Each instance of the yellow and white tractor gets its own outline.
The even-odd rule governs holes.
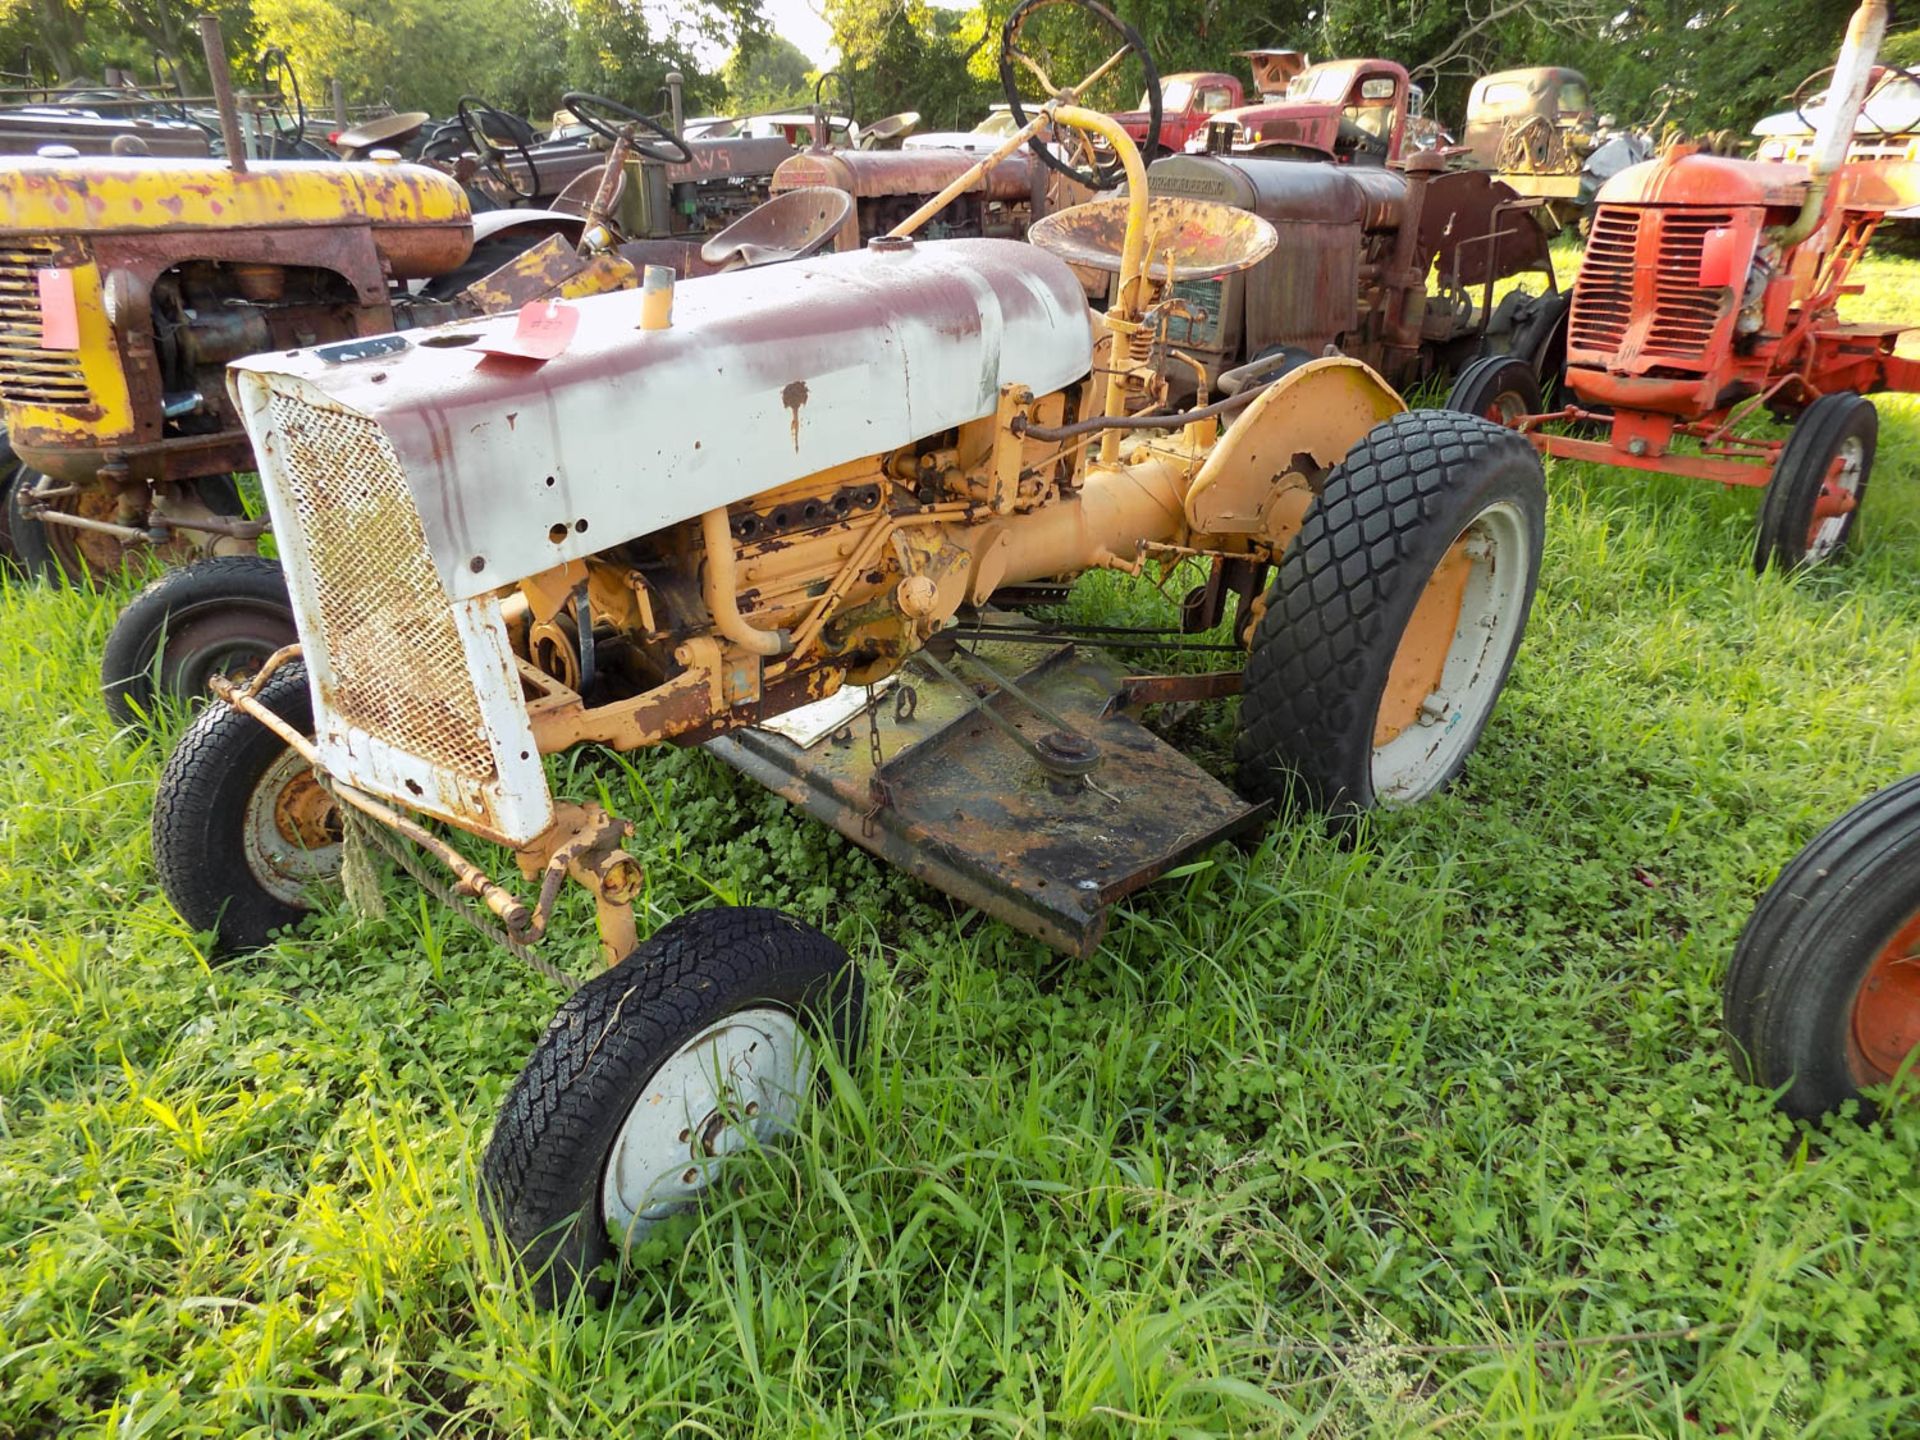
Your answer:
[[[1363,363],[1331,357],[1172,414],[1157,361],[1179,279],[1253,265],[1275,244],[1273,227],[1242,210],[1149,195],[1140,154],[1123,129],[1018,49],[1026,2],[1009,20],[1002,46],[1044,89],[1028,123],[983,165],[1024,145],[1093,136],[1125,165],[1124,241],[1109,309],[1090,313],[1077,275],[1048,244],[1075,229],[1070,210],[1031,239],[916,242],[914,226],[979,180],[970,172],[866,250],[594,297],[539,313],[424,329],[358,360],[299,349],[253,356],[229,372],[271,509],[300,635],[244,685],[225,680],[168,760],[154,806],[154,860],[176,910],[228,955],[258,947],[312,910],[315,892],[372,846],[555,977],[554,902],[571,879],[593,895],[606,970],[575,989],[510,1094],[483,1168],[488,1222],[548,1297],[570,1292],[667,1214],[699,1199],[729,1155],[781,1134],[811,1091],[823,1047],[851,1045],[862,1013],[859,974],[833,941],[791,917],[752,908],[697,911],[640,941],[631,904],[645,882],[627,823],[592,802],[555,797],[543,760],[576,747],[708,743],[721,757],[911,873],[1070,953],[1098,944],[1110,905],[1203,847],[1261,822],[1280,798],[1348,812],[1424,799],[1458,774],[1487,724],[1522,639],[1541,561],[1545,504],[1541,466],[1524,439],[1475,415],[1411,410]],[[1198,579],[1183,612],[1227,669],[1130,677],[1112,655],[1141,637],[1084,635],[993,607],[1011,589],[1097,570]],[[1237,794],[1141,724],[1144,705],[1240,694]],[[465,835],[509,848],[519,875],[491,874],[455,841]],[[1109,68],[1141,42],[1099,5],[1084,5],[1122,38]]]

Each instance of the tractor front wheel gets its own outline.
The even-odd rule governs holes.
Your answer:
[[[265,556],[216,556],[166,573],[139,593],[122,612],[109,635],[102,660],[102,686],[106,707],[115,724],[127,726],[142,724],[160,698],[197,703],[205,699],[208,682],[215,674],[239,681],[254,672],[269,656],[297,639],[287,587],[278,562]]]
[[[521,1265],[540,1304],[557,1304],[582,1286],[597,1299],[607,1292],[595,1273],[669,1216],[695,1204],[727,1169],[729,1160],[789,1133],[820,1077],[815,1049],[826,1044],[849,1056],[859,1033],[863,1000],[862,980],[845,951],[819,931],[777,911],[743,907],[699,911],[670,922],[619,964],[586,983],[562,1005],[509,1094],[481,1168],[484,1213],[490,1234]]]
[[[339,873],[342,833],[337,806],[304,759],[271,730],[240,710],[219,703],[204,708],[167,760],[155,798],[152,825],[152,850],[161,885],[178,914],[197,930],[214,932],[217,954],[228,956],[265,947],[274,931],[295,923],[312,909],[311,890]],[[272,674],[256,698],[269,710],[306,735],[312,733],[313,715],[305,668],[295,661]]]
[[[1417,801],[1439,790],[1461,770],[1492,713],[1525,630],[1541,564],[1546,500],[1541,462],[1524,437],[1482,418],[1448,411],[1410,411],[1374,427],[1332,472],[1283,558],[1255,633],[1244,679],[1236,757],[1243,787],[1256,797],[1283,799],[1295,785],[1300,799],[1343,814]]]
[[[1755,559],[1755,571],[1764,572],[1772,565],[1784,569],[1821,564],[1837,555],[1850,541],[1874,459],[1877,437],[1877,411],[1870,401],[1849,390],[1820,397],[1798,417],[1766,488],[1759,519]]]
[[[1723,987],[1724,1021],[1741,1078],[1768,1089],[1785,1088],[1778,1104],[1791,1116],[1810,1119],[1834,1110],[1849,1099],[1860,1100],[1865,1118],[1877,1109],[1860,1091],[1892,1080],[1920,1045],[1920,776],[1911,777],[1870,797],[1829,826],[1788,865],[1756,908],[1738,941]]]

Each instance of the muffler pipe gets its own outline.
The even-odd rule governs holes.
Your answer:
[[[1811,236],[1824,216],[1831,175],[1845,163],[1864,102],[1873,67],[1888,24],[1887,0],[1864,0],[1852,18],[1837,61],[1809,159],[1810,183],[1801,210],[1792,222],[1771,234],[1775,243],[1786,249]]]

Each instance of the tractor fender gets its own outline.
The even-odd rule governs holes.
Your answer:
[[[543,237],[549,234],[560,234],[575,244],[579,240],[584,224],[582,216],[554,210],[502,209],[475,213],[472,218],[474,247],[500,236],[524,230],[531,236]]]
[[[1186,521],[1196,535],[1259,537],[1279,547],[1292,537],[1325,474],[1373,427],[1407,408],[1398,394],[1370,366],[1350,358],[1329,356],[1295,368],[1262,392],[1216,443],[1185,498]]]

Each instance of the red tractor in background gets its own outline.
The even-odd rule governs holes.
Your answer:
[[[1885,0],[1865,0],[1851,21],[1809,165],[1728,159],[1682,145],[1620,173],[1602,189],[1569,314],[1564,407],[1531,414],[1512,360],[1489,357],[1460,375],[1448,404],[1519,427],[1543,454],[1764,489],[1755,556],[1756,569],[1818,563],[1839,552],[1850,536],[1874,458],[1878,418],[1867,393],[1920,391],[1920,363],[1894,353],[1903,325],[1841,322],[1838,299],[1859,289],[1848,280],[1884,215],[1920,201],[1920,166],[1905,162],[1845,162],[1847,147],[1887,18]],[[1749,424],[1763,412],[1792,425],[1785,438],[1754,434]],[[1565,421],[1606,438],[1548,429]]]

